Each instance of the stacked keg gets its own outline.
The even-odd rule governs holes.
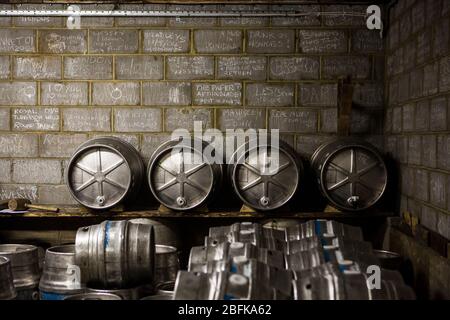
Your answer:
[[[238,223],[226,227],[210,228],[209,235],[205,240],[205,245],[201,247],[193,247],[190,255],[188,271],[179,272],[175,288],[174,299],[260,299],[337,300],[350,299],[373,300],[383,299],[388,300],[414,299],[414,292],[405,285],[399,272],[379,268],[380,263],[370,243],[364,242],[361,229],[331,221],[317,220],[288,227],[282,230],[265,228],[255,223]],[[368,266],[380,271],[380,278],[378,282],[372,278]]]
[[[39,260],[38,247],[32,245],[16,244],[0,244],[0,257],[3,257],[1,265],[5,272],[6,273],[1,275],[2,279],[2,285],[8,286],[9,279],[11,278],[7,270],[10,269],[12,274],[13,284],[17,295],[16,299],[21,300],[37,300],[39,297],[38,287],[40,278]],[[1,291],[5,289],[0,289]]]

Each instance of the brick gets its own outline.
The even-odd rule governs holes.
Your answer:
[[[38,188],[38,199],[39,199],[38,203],[53,205],[77,205],[78,203],[71,195],[66,185],[40,185]]]
[[[426,24],[427,26],[432,24],[439,19],[439,18],[441,11],[440,6],[442,1],[438,0],[434,0],[436,1],[426,1]]]
[[[31,52],[35,52],[35,33],[33,30],[21,29],[0,29],[0,53],[16,52],[19,53]]]
[[[301,134],[303,135],[297,136],[296,143],[296,149],[297,153],[303,157],[308,158],[310,158],[317,148],[321,145],[331,140],[333,138],[329,136],[317,135],[307,135]]]
[[[400,107],[395,107],[393,110],[393,131],[394,133],[398,133],[402,131],[402,127],[403,117],[402,108]]]
[[[393,157],[395,154],[397,146],[397,141],[396,136],[388,136],[385,140],[385,150],[388,155]]]
[[[397,141],[398,153],[398,161],[400,161],[402,163],[407,163],[408,161],[408,137],[404,136],[400,137],[399,137]]]
[[[443,170],[445,170],[450,171],[450,135],[447,135],[443,136],[438,136],[437,145],[438,156],[437,159],[437,167]]]
[[[14,131],[56,131],[60,129],[60,116],[58,108],[37,108],[34,107],[30,108],[18,108],[12,109],[12,127]]]
[[[281,80],[308,80],[319,79],[319,74],[320,66],[319,59],[314,57],[274,57],[270,59],[269,71],[269,75],[270,79]]]
[[[405,41],[410,37],[412,28],[411,17],[411,15],[409,14],[405,14],[401,17],[400,22],[400,41],[403,42]]]
[[[382,114],[381,110],[374,112],[369,113],[364,110],[355,110],[352,113],[350,128],[350,133],[356,133],[360,134],[365,133],[365,134],[374,133],[380,133],[382,130]]]
[[[423,94],[426,95],[432,95],[437,93],[438,91],[438,85],[439,65],[438,63],[434,63],[428,65],[424,67]]]
[[[0,159],[0,183],[7,183],[11,182],[11,160],[7,159]]]
[[[335,108],[331,109],[324,109],[320,111],[320,131],[326,133],[336,133],[337,131],[337,110],[338,109]]]
[[[87,80],[91,80],[112,79],[113,76],[112,71],[112,57],[108,56],[69,56],[64,58],[64,76],[66,79]]]
[[[194,45],[196,52],[201,53],[238,53],[242,51],[242,40],[243,36],[242,31],[238,30],[198,30],[194,32]]]
[[[185,129],[191,131],[194,129],[194,122],[197,121],[202,123],[202,128],[211,128],[213,119],[213,113],[211,109],[191,108],[185,108],[181,109],[177,108],[170,108],[165,111],[165,130],[169,132],[178,129]]]
[[[429,201],[429,176],[427,171],[425,170],[419,169],[415,171],[415,197],[423,201]]]
[[[425,69],[421,68],[419,69],[411,70],[409,84],[410,82],[409,91],[409,99],[414,99],[422,97],[424,81],[424,70]]]
[[[425,100],[418,102],[416,106],[415,123],[415,130],[418,131],[425,131],[429,130],[430,124],[430,111],[429,102],[428,100]]]
[[[81,28],[90,27],[112,27],[114,24],[114,17],[82,17],[81,20]],[[81,10],[94,11],[107,11],[114,10],[116,4],[100,4],[85,4],[79,5]]]
[[[331,12],[335,13],[338,12],[347,13],[347,15],[325,16],[323,19],[324,25],[329,26],[359,26],[366,27],[366,21],[365,17],[367,8],[367,6],[361,5],[345,5],[339,4],[337,5],[327,5],[323,7],[323,12]],[[355,13],[359,15],[364,15],[363,17],[357,16],[348,15],[348,13]]]
[[[143,104],[149,106],[170,106],[191,105],[191,84],[187,82],[147,82],[143,84]]]
[[[219,18],[219,25],[226,27],[250,27],[248,26],[257,27],[263,27],[269,25],[269,17],[225,17],[223,18]],[[257,10],[265,10],[267,11],[269,7],[266,5],[256,5],[252,6],[240,5],[224,5],[220,7],[220,10],[224,12],[233,11],[241,11],[241,12]]]
[[[116,132],[155,132],[162,131],[162,114],[161,109],[151,108],[119,108],[114,110],[114,127]]]
[[[184,53],[189,52],[190,46],[190,35],[189,30],[143,30],[143,51],[149,53]]]
[[[139,49],[139,34],[137,30],[91,30],[89,40],[89,49],[90,53],[137,53]]]
[[[313,84],[303,83],[299,85],[299,105],[309,107],[337,107],[337,84]]]
[[[84,30],[39,30],[39,38],[38,47],[40,53],[51,53],[55,54],[70,53],[87,53],[87,32]]]
[[[434,172],[430,172],[430,201],[433,205],[441,208],[446,209],[447,203],[446,195],[447,195],[446,187],[447,181],[447,175],[442,173]]]
[[[382,52],[384,47],[383,44],[383,38],[381,37],[379,32],[375,30],[370,30],[359,29],[352,31],[351,45],[352,51],[359,53],[365,53]]]
[[[382,84],[376,83],[366,83],[364,84],[357,84],[354,86],[353,103],[363,107],[378,108],[382,108],[384,101],[384,89]]]
[[[137,82],[98,82],[93,84],[92,91],[92,104],[101,106],[118,105],[138,105],[140,102],[140,84]]]
[[[16,79],[20,79],[25,80],[29,79],[38,80],[44,79],[45,80],[61,79],[61,57],[43,56],[38,57],[14,57],[13,60],[14,65],[13,76]]]
[[[400,40],[399,39],[400,34],[399,31],[399,23],[395,22],[397,23],[393,23],[391,27],[391,31],[388,34],[388,39],[389,49],[392,50],[396,49],[398,45]]]
[[[167,57],[167,61],[166,70],[167,79],[178,80],[185,80],[208,79],[214,79],[214,58],[209,56],[173,56],[171,57]]]
[[[0,108],[0,131],[9,131],[10,129],[10,109],[8,108]]]
[[[434,35],[433,54],[434,58],[445,55],[449,53],[450,45],[450,22],[449,18],[445,18],[437,23],[434,28]]]
[[[117,26],[125,27],[129,27],[134,26],[146,27],[165,26],[168,18],[162,17],[117,17],[116,22]],[[121,10],[144,11],[148,11],[157,10],[157,11],[166,9],[166,5],[142,4],[121,4],[120,7]]]
[[[13,17],[14,25],[20,27],[63,27],[63,17],[54,17],[44,16],[40,17],[24,16],[22,17]],[[22,10],[64,10],[63,4],[17,4],[15,9]]]
[[[247,30],[247,53],[291,53],[295,52],[295,30]]]
[[[407,167],[402,167],[401,170],[401,189],[402,193],[410,197],[414,197],[415,187],[415,171],[413,168]]]
[[[398,94],[399,84],[398,79],[392,79],[389,83],[389,97],[388,95],[389,103],[390,105],[394,105],[398,103]]]
[[[403,131],[413,131],[414,129],[414,119],[415,109],[413,104],[410,104],[403,106]]]
[[[265,128],[266,114],[264,109],[250,109],[238,108],[234,109],[229,108],[225,109],[218,109],[218,126],[220,130],[235,129],[261,129]]]
[[[432,46],[431,38],[432,34],[429,30],[425,30],[417,35],[417,63],[419,64],[423,63],[428,60],[431,56],[431,52]]]
[[[12,17],[1,17],[0,20],[0,26],[4,27],[11,26],[12,22]],[[13,8],[13,6],[8,4],[0,4],[0,9],[3,10],[12,10]]]
[[[294,86],[291,84],[251,83],[246,85],[246,106],[273,107],[285,107],[294,106]]]
[[[422,144],[421,140],[421,136],[411,136],[410,138],[409,136],[408,149],[408,164],[416,165],[420,165],[421,163],[421,153],[422,147],[421,149]]]
[[[430,230],[435,231],[437,230],[437,212],[433,209],[427,206],[423,206],[422,209],[421,219],[420,223]]]
[[[348,37],[346,32],[341,30],[300,30],[298,34],[299,41],[298,46],[299,52],[307,54],[320,53],[346,53],[348,50]]]
[[[317,131],[318,119],[317,112],[313,111],[291,109],[281,110],[277,110],[271,109],[269,116],[269,129],[278,129],[282,132],[305,133],[311,133]]]
[[[61,162],[58,160],[26,159],[28,160],[13,160],[12,165],[13,181],[17,183],[29,183],[52,184],[58,184],[62,182],[62,173]]]
[[[164,58],[161,56],[117,56],[115,60],[115,65],[116,79],[137,80],[162,80],[164,77]]]
[[[392,131],[392,109],[387,109],[385,112],[385,124],[384,128],[385,134],[393,132]]]
[[[111,131],[111,110],[108,108],[67,108],[63,110],[63,127],[64,131],[83,132],[91,132],[89,131],[98,132]]]
[[[10,77],[10,60],[9,56],[0,56],[0,80],[7,79]]]
[[[0,105],[12,106],[29,105],[35,105],[37,96],[36,83],[32,82],[2,82],[0,85]]]
[[[425,2],[421,1],[416,1],[415,5],[412,8],[412,12],[411,12],[413,24],[412,25],[412,33],[415,33],[419,31],[424,28],[425,24]]]
[[[400,102],[404,102],[410,99],[411,98],[409,94],[410,80],[409,73],[408,75],[407,73],[400,76],[399,89],[399,100]]]
[[[431,101],[430,110],[430,130],[433,131],[445,131],[447,128],[447,100],[444,96],[440,98],[434,99]]]
[[[170,140],[171,136],[172,135],[166,134],[143,134],[141,153],[142,154],[144,158],[150,158],[159,146],[165,142]]]
[[[199,105],[214,106],[218,105],[229,106],[237,106],[242,104],[242,83],[193,83],[193,101],[194,105]]]
[[[445,92],[450,90],[450,57],[446,57],[441,60],[440,65],[440,73],[439,88],[440,92]]]
[[[11,184],[7,185],[3,184],[4,185],[0,185],[0,199],[3,200],[11,199],[16,198],[21,198],[28,199],[32,201],[36,201],[38,198],[37,186],[33,185],[19,185]]]
[[[222,57],[218,57],[217,75],[218,79],[243,80],[265,80],[267,71],[266,69],[267,61],[267,57],[253,56],[238,57],[232,56],[224,56]]]
[[[360,56],[338,56],[334,57],[323,57],[323,77],[326,79],[336,79],[340,77],[344,77],[350,75],[355,79],[366,79],[370,78],[371,70],[371,64],[368,57]]]
[[[302,26],[321,26],[321,17],[313,13],[320,12],[320,5],[301,5],[271,5],[272,10],[277,11],[281,11],[285,10],[288,11],[293,10],[297,12],[306,13],[310,13],[311,15],[302,16],[298,17],[272,17],[272,26],[279,26],[286,27],[293,26],[291,27]]]
[[[436,166],[437,155],[436,136],[432,135],[423,135],[422,138],[422,165],[431,168],[435,168]]]
[[[2,146],[0,149],[0,157],[38,157],[38,139],[37,135],[23,134],[0,134],[0,145]]]
[[[169,18],[168,23],[169,26],[184,27],[209,27],[217,25],[217,17],[181,17],[179,18]],[[219,6],[213,5],[189,5],[185,4],[177,5],[168,5],[167,8],[168,10],[181,11],[204,11],[217,10]]]
[[[40,157],[65,158],[69,158],[81,144],[85,142],[88,138],[86,134],[43,134],[40,138],[40,142],[39,146],[40,152]]]
[[[405,71],[411,69],[415,67],[415,63],[416,51],[415,41],[409,41],[409,42],[405,44],[403,52],[403,67]]]
[[[398,48],[393,54],[391,61],[391,67],[392,69],[391,74],[396,75],[397,75],[403,72],[404,70],[404,64],[403,59],[404,61],[404,56],[403,52],[404,52],[403,48]]]
[[[62,105],[62,106],[67,105],[73,106],[80,105],[88,105],[88,82],[41,82],[41,105],[57,106]]]
[[[450,239],[450,215],[447,214],[449,213],[441,213],[439,212],[437,218],[438,216],[437,223],[437,232],[441,235],[447,239]]]

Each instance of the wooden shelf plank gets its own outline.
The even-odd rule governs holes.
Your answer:
[[[267,213],[255,212],[225,211],[197,212],[163,212],[156,210],[126,211],[120,212],[109,211],[107,212],[94,212],[79,208],[64,208],[59,213],[36,211],[29,211],[25,213],[8,213],[0,212],[0,220],[5,219],[28,219],[55,218],[59,219],[74,218],[119,219],[144,218],[171,218],[194,219],[212,219],[216,218],[225,219],[284,219],[288,218],[307,219],[320,219],[324,218],[331,219],[345,219],[391,217],[396,215],[390,212],[364,212],[360,213],[348,212],[305,212]]]

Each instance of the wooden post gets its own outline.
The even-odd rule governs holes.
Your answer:
[[[353,87],[350,76],[339,80],[338,87],[338,136],[349,136],[350,132],[351,118],[352,107],[353,97]]]

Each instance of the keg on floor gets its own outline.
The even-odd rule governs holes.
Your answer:
[[[13,275],[11,269],[11,263],[9,259],[0,255],[0,300],[11,300],[16,298],[16,291],[14,285]]]
[[[81,145],[76,151],[70,160],[66,172],[66,182],[70,192],[76,201],[84,206],[92,209],[105,210],[113,207],[121,203],[132,200],[138,193],[143,181],[145,170],[142,160],[137,150],[130,144],[124,141],[114,137],[99,137],[88,141]]]
[[[228,177],[234,190],[237,195],[245,205],[255,210],[262,211],[268,211],[280,208],[287,204],[295,195],[299,189],[303,168],[302,163],[291,147],[282,141],[279,141],[278,147],[274,144],[260,142],[255,145],[255,140],[251,140],[237,149],[231,158],[231,163],[228,167]]]
[[[155,151],[150,159],[148,167],[148,181],[152,193],[159,202],[164,206],[170,209],[180,211],[185,211],[203,207],[209,203],[213,199],[221,185],[223,172],[221,164],[206,156],[212,153],[211,145],[204,141],[195,139],[174,139],[163,144]]]
[[[335,236],[348,239],[349,240],[362,241],[363,237],[362,230],[358,227],[356,227],[328,220],[313,220],[286,229],[286,238],[288,241],[304,239],[305,238],[309,238],[314,236],[323,237],[324,235]]]
[[[378,287],[371,283],[365,274],[352,272],[348,273],[338,273],[332,272],[319,277],[302,278],[293,282],[294,290],[294,299],[299,300],[411,300],[415,299],[415,295],[412,289],[401,282],[385,280],[381,280]]]
[[[17,300],[37,300],[39,296],[38,288],[40,276],[38,251],[37,247],[32,245],[16,244],[0,244],[0,256],[3,256],[9,259],[11,263],[11,268],[13,276],[13,280],[17,295]]]
[[[92,293],[83,293],[66,297],[64,300],[124,300],[119,296],[114,294],[108,293],[94,293],[90,292]]]
[[[249,243],[233,242],[235,243],[223,242],[215,244],[211,243],[206,246],[202,246],[192,247],[189,258],[188,270],[193,270],[196,268],[203,268],[213,261],[230,261],[232,258],[240,256],[249,259],[254,259],[273,267],[281,269],[285,269],[285,260],[283,252],[270,250],[263,248],[259,248]]]
[[[317,149],[313,155],[311,161],[321,193],[329,201],[332,206],[344,211],[358,211],[365,210],[372,207],[378,203],[385,192],[387,185],[388,176],[386,164],[377,149],[369,143],[351,138],[337,140],[324,144]]]
[[[78,229],[76,237],[76,264],[81,268],[82,282],[88,284],[92,283],[102,288],[121,288],[153,283],[154,279],[155,257],[154,230],[152,225],[132,223],[128,221],[104,221],[103,223]]]
[[[86,289],[87,294],[88,293],[112,295],[120,296],[119,297],[123,300],[140,300],[145,294],[142,289],[142,287],[127,288],[121,289],[103,289],[91,287],[90,287]]]
[[[48,248],[45,254],[45,260],[43,273],[41,277],[39,287],[41,300],[64,300],[65,297],[85,292],[85,286],[81,282],[81,273],[80,269],[75,262],[75,245],[64,245]]]
[[[177,248],[171,246],[161,245],[155,245],[155,284],[164,283],[170,281],[175,281],[177,273],[179,269],[179,261],[178,252]]]
[[[179,223],[165,219],[157,219],[139,218],[129,220],[131,223],[148,224],[152,225],[154,230],[155,236],[155,244],[160,245],[164,245],[171,246],[176,248],[180,248],[183,243],[182,239],[180,238],[181,228]]]

